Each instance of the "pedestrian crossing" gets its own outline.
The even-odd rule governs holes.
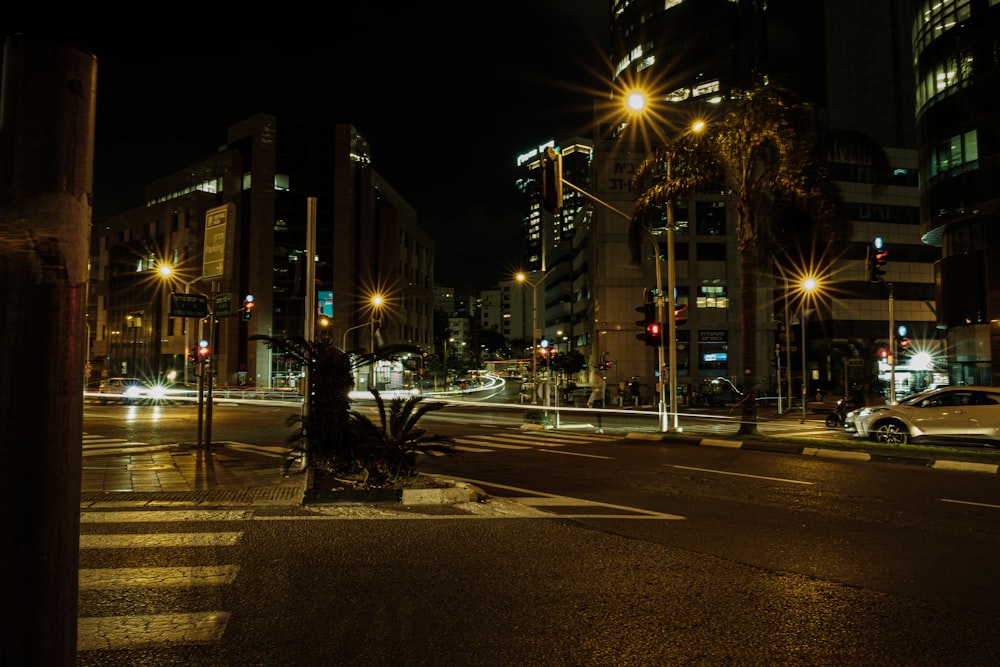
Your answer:
[[[114,453],[129,453],[143,451],[150,451],[151,443],[131,441],[123,438],[111,438],[103,436],[84,433],[82,437],[82,453],[83,457]],[[163,448],[168,447],[164,444]]]
[[[548,449],[580,444],[589,444],[597,442],[621,440],[621,436],[595,434],[591,432],[547,431],[510,432],[479,434],[454,437],[455,450],[474,453],[488,453],[498,449],[507,450],[522,450],[536,448]]]
[[[202,522],[243,521],[253,516],[248,510],[179,510],[82,512],[81,517],[79,587],[78,654],[106,650],[135,650],[163,646],[204,645],[221,641],[230,619],[230,609],[185,609],[186,600],[193,604],[202,591],[232,586],[240,575],[240,567],[234,562],[243,537],[241,529],[206,532],[196,530]],[[104,615],[101,611],[115,608],[115,602],[124,598],[146,600],[139,606],[150,613],[124,615]],[[161,532],[128,533],[124,524],[165,525]],[[179,523],[190,526],[191,530],[177,531],[173,527]],[[151,592],[163,591],[172,594],[164,598]],[[203,549],[193,560],[190,549]]]

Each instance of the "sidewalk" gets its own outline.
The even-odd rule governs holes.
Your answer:
[[[133,453],[83,455],[81,486],[81,508],[97,508],[110,503],[133,503],[138,506],[183,504],[206,505],[300,505],[305,492],[306,474],[293,474],[286,478],[281,472],[283,457],[263,453],[235,443],[214,443],[210,450],[202,450],[192,445],[177,445]]]

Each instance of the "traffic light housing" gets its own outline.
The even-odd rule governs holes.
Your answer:
[[[868,262],[869,282],[875,283],[882,282],[884,276],[886,272],[883,268],[887,262],[888,252],[883,241],[882,237],[877,236],[873,240],[871,245],[868,249]]]
[[[658,328],[659,326],[656,321],[656,305],[653,303],[648,303],[635,309],[638,312],[643,314],[643,319],[635,321],[637,325],[642,328],[642,333],[636,334],[636,339],[644,342],[648,345],[653,345],[650,338],[651,333],[650,330],[654,325]]]
[[[899,350],[898,354],[901,356],[908,353],[911,342],[908,326],[904,324],[900,324],[897,328],[896,333],[896,339]]]
[[[543,208],[547,211],[554,213],[563,207],[562,162],[562,154],[552,147],[547,147],[542,161],[541,176],[541,189]]]
[[[662,337],[662,324],[658,322],[652,322],[646,327],[647,334],[646,343],[647,345],[657,347],[661,345]]]
[[[252,316],[253,310],[255,306],[255,297],[251,294],[247,294],[244,300],[242,311],[242,317],[244,321],[249,321]]]

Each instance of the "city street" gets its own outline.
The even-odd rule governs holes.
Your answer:
[[[428,664],[454,665],[782,664],[994,664],[1000,656],[1000,642],[984,629],[996,622],[995,603],[1000,587],[988,574],[1000,553],[996,475],[911,465],[638,440],[571,429],[557,432],[474,424],[456,419],[460,452],[452,458],[421,459],[421,470],[470,481],[489,494],[488,502],[456,506],[185,507],[174,503],[143,508],[112,503],[82,512],[79,665],[227,665]],[[278,417],[244,407],[218,410],[220,438]],[[159,417],[156,429],[172,429],[172,419]]]

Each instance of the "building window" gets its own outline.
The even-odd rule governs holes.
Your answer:
[[[726,261],[726,255],[727,247],[725,243],[696,243],[696,253],[698,261]]]
[[[726,213],[725,202],[717,201],[712,202],[696,202],[696,209],[697,216],[696,223],[696,234],[704,236],[721,236],[726,234]]]
[[[939,175],[964,171],[963,167],[967,165],[975,166],[978,162],[978,141],[976,129],[953,137],[940,143],[929,151],[927,169],[928,181]]]
[[[729,306],[726,287],[721,285],[702,285],[698,287],[698,296],[696,302],[696,307],[700,309],[707,308],[716,308],[727,309]]]
[[[728,364],[728,333],[724,330],[699,330],[698,335],[698,376],[705,377],[727,376]]]

